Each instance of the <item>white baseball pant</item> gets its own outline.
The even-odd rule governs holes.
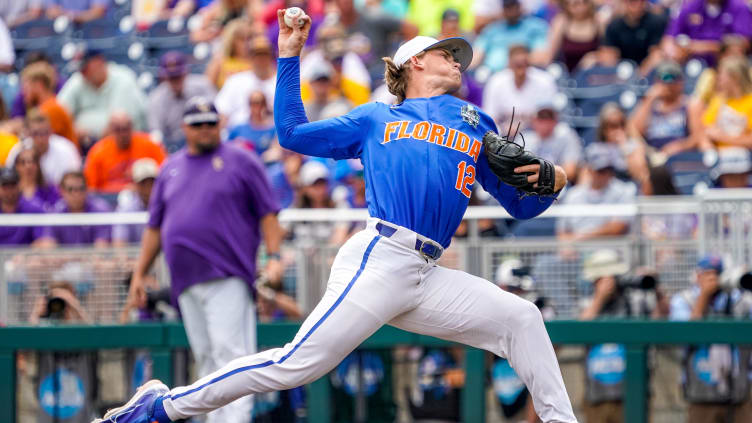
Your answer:
[[[544,422],[576,422],[555,355],[540,313],[534,304],[502,290],[490,282],[463,272],[440,267],[414,250],[417,234],[387,222],[382,223],[398,230],[388,237],[380,235],[376,229],[377,219],[370,218],[366,229],[353,236],[339,251],[333,265],[326,292],[320,302],[304,322],[292,342],[283,347],[240,358],[189,386],[173,388],[164,399],[163,405],[168,416],[174,420],[206,413],[245,395],[291,388],[312,382],[329,372],[348,354],[384,324],[484,349],[507,359],[531,391],[536,412]]]
[[[237,277],[209,281],[188,287],[178,298],[184,325],[191,349],[196,363],[199,376],[204,377],[221,368],[237,358],[247,356],[256,352],[256,325],[255,308],[246,283]],[[250,422],[253,403],[253,396],[246,396],[207,414],[207,423],[246,423]]]

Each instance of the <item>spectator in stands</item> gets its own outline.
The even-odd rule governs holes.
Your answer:
[[[62,16],[66,16],[73,22],[79,24],[99,19],[104,17],[111,0],[47,0],[46,7],[46,14],[48,18],[53,19]]]
[[[678,60],[688,57],[697,57],[703,59],[710,65],[715,64],[719,53],[722,39],[728,35],[737,35],[749,40],[752,35],[752,14],[747,3],[742,0],[691,0],[683,4],[679,13],[671,22],[666,33],[668,42],[669,54]]]
[[[64,84],[64,80],[60,76],[52,63],[45,53],[37,51],[33,51],[26,54],[23,59],[24,66],[28,67],[33,64],[41,62],[52,66],[55,71],[55,77],[56,83],[53,91],[57,94]],[[23,83],[20,88],[13,101],[11,107],[10,114],[12,118],[21,118],[25,117],[27,110],[26,101],[24,95]],[[23,125],[23,121],[19,121],[19,128]]]
[[[688,108],[689,99],[684,93],[684,76],[681,68],[676,62],[663,62],[656,68],[654,83],[636,107],[629,121],[629,125],[641,135],[650,148],[663,153],[669,156],[695,147],[697,141],[691,135]]]
[[[605,49],[612,57],[631,60],[641,65],[649,55],[653,55],[652,59],[644,64],[643,73],[647,75],[647,69],[651,68],[650,64],[654,62],[660,58],[659,44],[662,38],[666,24],[665,18],[649,11],[647,7],[647,0],[622,0],[623,13],[614,17],[606,28],[604,43]]]
[[[469,41],[473,39],[474,35],[464,30],[460,25],[461,16],[459,10],[452,8],[448,8],[441,14],[441,22],[438,34],[434,37],[440,40],[443,39],[455,37],[461,37],[466,39]],[[463,16],[469,16],[470,12],[469,8],[465,6],[466,12]],[[469,2],[462,2],[460,3],[469,6]]]
[[[198,96],[213,99],[216,94],[215,90],[205,76],[188,73],[188,59],[183,53],[176,51],[171,51],[164,54],[160,59],[159,76],[161,80],[160,84],[151,91],[148,98],[148,115],[149,129],[156,138],[160,139],[169,152],[173,152],[183,147],[185,143],[182,127],[182,112],[188,99]]]
[[[118,194],[116,212],[139,212],[146,211],[148,206],[154,182],[158,174],[159,169],[159,165],[154,159],[146,157],[136,160],[131,167],[132,185],[124,189]],[[112,227],[112,236],[113,246],[117,247],[131,245],[139,243],[144,229],[144,224],[119,224]]]
[[[569,71],[573,72],[588,54],[595,51],[599,48],[605,27],[596,14],[596,6],[592,0],[564,0],[562,12],[555,17],[551,25],[549,32],[547,45],[533,60],[536,64],[545,66],[556,60],[563,62]]]
[[[107,212],[112,211],[105,201],[89,194],[84,175],[81,171],[66,172],[60,184],[60,191],[63,199],[55,205],[54,212],[59,213],[86,213]],[[96,247],[108,247],[111,237],[111,227],[106,225],[77,225],[75,226],[56,226],[51,229],[52,235],[57,243],[61,245],[73,245],[92,244]]]
[[[533,51],[546,46],[547,29],[547,23],[539,18],[523,14],[519,0],[503,0],[503,19],[492,23],[485,27],[476,40],[473,48],[474,52],[473,65],[483,65],[493,72],[498,72],[510,65],[512,52],[510,47],[520,45],[525,46],[528,51]]]
[[[724,422],[742,423],[752,421],[752,406],[749,395],[749,350],[732,345],[722,344],[692,346],[687,349],[682,380],[685,397],[689,404],[687,416],[689,423]],[[737,318],[749,319],[752,315],[752,303],[749,292],[743,291],[733,285],[725,287],[721,280],[724,267],[723,259],[714,255],[707,255],[698,260],[695,282],[692,287],[674,295],[671,300],[670,319],[681,321],[715,318]]]
[[[483,94],[483,108],[495,121],[499,128],[507,128],[514,107],[514,117],[522,123],[522,128],[528,127],[538,104],[551,101],[558,91],[556,84],[552,76],[547,72],[530,66],[529,59],[529,50],[525,45],[517,44],[509,47],[509,67],[493,75],[486,84]]]
[[[43,213],[44,211],[39,207],[23,198],[18,186],[19,178],[18,173],[11,167],[0,168],[0,213],[6,214],[17,213]],[[48,246],[54,243],[49,228],[40,226],[33,227],[11,226],[0,227],[0,245],[21,245]]]
[[[8,72],[12,70],[15,59],[15,52],[9,30],[1,18],[0,20],[0,73]]]
[[[57,84],[57,74],[53,66],[43,61],[39,61],[31,64],[25,67],[22,73],[23,97],[27,109],[38,107],[40,112],[44,114],[49,120],[53,133],[62,137],[72,142],[78,147],[76,135],[74,131],[73,122],[67,111],[58,102],[56,98],[55,88]]]
[[[316,48],[307,55],[301,64],[301,75],[303,82],[301,89],[301,95],[304,103],[310,101],[312,88],[310,84],[312,73],[316,73],[323,67],[329,66],[334,70],[331,79],[334,84],[331,88],[332,95],[343,96],[354,105],[361,105],[369,100],[371,80],[368,70],[359,56],[353,52],[348,50],[348,42],[345,28],[336,22],[335,24],[324,24],[320,27],[317,35]]]
[[[333,109],[346,112],[353,108],[352,103],[342,96],[334,87],[335,70],[326,62],[321,62],[316,64],[309,70],[308,75],[311,97],[304,104],[307,117],[311,121],[317,121],[322,119],[322,116],[331,115]]]
[[[228,141],[234,141],[239,144],[256,152],[266,164],[272,162],[279,160],[280,153],[276,138],[276,130],[267,101],[262,91],[255,91],[249,97],[250,118],[247,123],[231,128],[228,135]]]
[[[729,147],[723,149],[718,152],[718,160],[715,166],[711,170],[711,174],[718,188],[750,188],[750,177],[752,170],[752,154],[749,149],[742,147]]]
[[[47,293],[37,298],[33,309],[28,321],[33,325],[39,324],[41,319],[45,319],[57,323],[69,323],[92,324],[93,320],[84,309],[76,295],[73,285],[69,282],[52,282],[47,287]]]
[[[418,28],[408,21],[395,18],[383,13],[360,13],[356,8],[353,0],[335,0],[335,4],[339,13],[339,20],[350,36],[351,47],[363,60],[373,80],[380,80],[383,76],[383,65],[381,58],[390,55],[391,50],[390,41],[397,37],[404,40],[408,40],[418,35]]]
[[[301,166],[295,208],[310,209],[335,208],[336,205],[330,194],[330,172],[326,165],[316,160],[310,160]],[[341,245],[347,238],[349,227],[348,223],[334,224],[330,222],[302,222],[294,225],[291,230],[296,240],[311,246],[334,245]]]
[[[615,169],[620,159],[615,151],[601,143],[594,143],[585,148],[585,157],[588,170],[590,174],[588,181],[573,186],[566,194],[562,202],[564,204],[629,204],[635,202],[636,190],[633,184],[619,180],[615,176]],[[576,241],[617,236],[626,234],[630,228],[630,221],[627,217],[589,216],[573,216],[561,218],[557,221],[557,238],[566,241]]]
[[[582,142],[576,132],[566,123],[558,121],[558,113],[550,101],[546,101],[537,105],[535,114],[531,122],[532,131],[526,132],[525,139],[526,148],[538,155],[555,163],[559,163],[573,180],[576,178],[578,167],[582,159]]]
[[[692,95],[694,102],[701,102],[698,115],[701,116],[707,106],[715,93],[717,84],[717,65],[712,67],[708,67],[704,69],[696,81]],[[719,63],[724,59],[728,57],[746,57],[749,45],[748,41],[742,37],[733,35],[724,36],[720,43],[718,58],[717,62]]]
[[[295,197],[295,188],[298,184],[300,169],[303,163],[304,156],[298,153],[283,148],[281,161],[269,164],[266,169],[272,189],[279,203],[281,208],[287,208],[293,205]]]
[[[407,3],[407,13],[403,16],[417,26],[420,34],[442,39],[442,37],[436,37],[437,34],[443,32],[444,27],[448,30],[447,34],[456,34],[450,36],[459,36],[468,35],[468,41],[472,40],[473,18],[473,2],[469,2],[460,0],[412,0]]]
[[[193,43],[206,42],[210,42],[217,38],[221,34],[224,27],[231,21],[238,18],[245,18],[252,20],[251,10],[248,6],[254,2],[247,0],[215,0],[206,7],[202,9],[199,13],[201,19],[199,27],[191,32],[190,36]]]
[[[752,79],[750,75],[750,65],[745,57],[727,57],[719,64],[718,77],[716,93],[711,100],[702,118],[704,130],[700,137],[700,148],[704,150],[715,148],[721,149],[733,146],[752,147]]]
[[[146,157],[153,158],[159,165],[163,162],[166,156],[162,147],[152,141],[148,134],[134,131],[132,120],[126,112],[116,111],[111,116],[108,129],[111,134],[98,141],[91,149],[87,157],[84,170],[89,188],[97,193],[110,194],[116,194],[126,187],[131,181],[131,167],[134,161]]]
[[[83,57],[80,70],[71,76],[58,94],[58,100],[72,115],[81,146],[86,149],[97,139],[103,136],[113,110],[126,110],[131,117],[137,130],[146,130],[147,126],[146,113],[146,97],[137,82],[134,72],[127,67],[114,63],[108,63],[103,53],[97,50],[88,50]]]
[[[584,261],[584,279],[593,284],[593,295],[582,300],[580,320],[592,320],[605,317],[616,318],[659,318],[665,315],[668,307],[666,298],[653,279],[654,287],[637,287],[625,284],[629,266],[614,250],[605,249],[593,253]],[[613,344],[600,344],[588,347],[585,360],[586,371],[584,411],[586,423],[613,422],[621,422],[623,418],[623,383],[625,372],[626,349],[623,345]]]
[[[49,212],[61,197],[56,185],[48,183],[45,179],[41,169],[40,157],[32,147],[25,147],[17,155],[13,166],[19,176],[19,189],[23,198],[39,207],[43,210]]]
[[[67,172],[81,170],[81,158],[78,151],[72,142],[60,136],[53,134],[49,119],[37,109],[31,109],[27,115],[25,121],[25,128],[28,136],[11,149],[5,162],[5,166],[13,166],[17,156],[24,148],[31,148],[40,158],[44,179],[51,183],[57,184],[61,181],[63,174]]]
[[[45,4],[45,0],[14,0],[0,3],[0,19],[11,29],[23,23],[37,19],[41,17]]]
[[[600,143],[613,150],[619,161],[615,166],[617,177],[635,182],[645,192],[649,191],[649,171],[646,156],[645,145],[627,132],[627,116],[618,104],[611,102],[603,106],[600,113],[595,142]]]
[[[243,19],[235,19],[227,24],[223,30],[221,48],[217,51],[206,69],[206,76],[214,85],[217,89],[221,89],[224,83],[228,77],[236,73],[252,69],[250,42],[253,38],[251,24],[247,21]]]
[[[227,125],[231,127],[247,122],[249,118],[249,108],[248,99],[253,91],[263,91],[271,109],[273,104],[276,81],[276,64],[269,41],[263,36],[256,36],[251,42],[251,50],[252,70],[236,73],[227,80],[217,95],[214,105],[227,121]]]

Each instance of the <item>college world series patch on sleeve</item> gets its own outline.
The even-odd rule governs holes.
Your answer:
[[[461,111],[461,116],[463,121],[467,123],[474,128],[476,128],[480,122],[480,117],[478,112],[476,108],[471,105],[467,104],[462,106]]]

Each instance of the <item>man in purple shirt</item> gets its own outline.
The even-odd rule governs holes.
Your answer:
[[[140,308],[145,302],[145,276],[161,248],[170,270],[173,301],[179,304],[191,348],[198,364],[200,377],[213,372],[233,359],[252,353],[256,350],[255,329],[255,314],[253,302],[257,250],[263,235],[268,259],[265,271],[271,280],[278,281],[282,273],[279,250],[283,234],[276,217],[279,207],[266,176],[264,167],[257,155],[240,147],[220,143],[219,116],[214,105],[205,98],[195,97],[188,101],[182,118],[187,147],[172,155],[162,167],[154,185],[149,204],[149,220],[142,238],[142,249],[134,271],[130,294]],[[252,402],[246,397],[208,415],[208,423],[248,422]]]
[[[43,213],[42,209],[34,204],[21,197],[18,185],[19,177],[16,171],[12,168],[0,168],[0,213],[6,214],[17,213]],[[51,237],[49,228],[43,227],[0,226],[0,245],[31,245],[35,246],[50,245],[54,242]]]
[[[79,171],[72,171],[64,174],[60,184],[60,192],[63,198],[54,206],[54,213],[85,213],[108,212],[112,210],[104,200],[89,195],[83,173]],[[52,234],[58,244],[67,245],[85,245],[92,244],[96,247],[105,247],[109,245],[111,237],[111,227],[107,225],[79,225],[75,226],[56,226],[52,228]]]
[[[733,35],[746,39],[752,38],[752,13],[746,3],[742,0],[691,0],[683,5],[678,16],[674,18],[669,26],[666,34],[669,38],[675,55],[681,53],[705,59],[710,65],[714,65],[720,49],[722,39],[726,36]]]

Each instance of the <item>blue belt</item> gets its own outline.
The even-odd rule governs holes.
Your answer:
[[[431,241],[416,238],[414,249],[426,257],[435,261],[441,257],[443,250],[439,245]],[[380,221],[375,227],[379,234],[388,238],[392,236],[398,229],[382,224]]]

